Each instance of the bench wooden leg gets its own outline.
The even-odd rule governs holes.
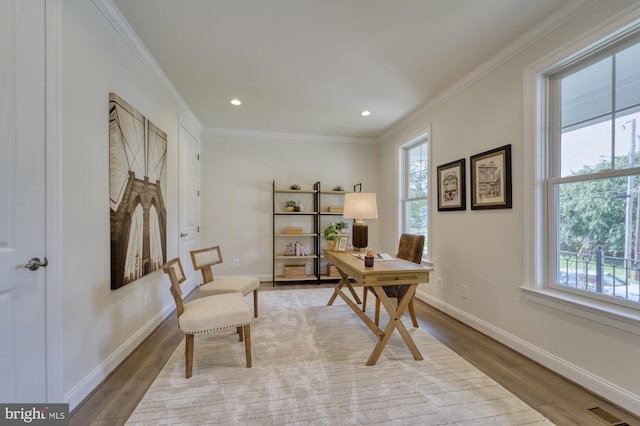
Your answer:
[[[247,368],[251,368],[252,366],[251,352],[250,333],[250,325],[247,325],[242,328],[244,328],[245,342],[245,346],[246,358]]]

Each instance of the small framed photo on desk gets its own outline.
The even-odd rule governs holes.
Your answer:
[[[347,236],[341,236],[336,247],[336,251],[341,252],[345,252],[347,248],[349,240],[349,237]]]

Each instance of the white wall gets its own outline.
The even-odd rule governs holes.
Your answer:
[[[216,267],[216,275],[256,275],[265,280],[271,280],[272,266],[272,184],[275,179],[277,186],[286,189],[290,184],[297,183],[304,189],[310,189],[315,181],[320,181],[323,189],[328,190],[339,184],[351,191],[354,184],[361,183],[364,192],[378,192],[378,146],[364,143],[350,143],[274,134],[243,134],[239,132],[218,132],[211,130],[202,135],[201,165],[202,175],[202,209],[201,242],[203,246],[221,245],[224,263]],[[369,242],[372,247],[378,246],[378,226],[376,220],[369,220]],[[240,259],[240,267],[233,267],[231,259]]]
[[[83,398],[123,359],[162,318],[173,303],[168,288],[168,281],[160,270],[117,290],[110,290],[110,252],[108,94],[114,91],[167,133],[168,137],[167,256],[177,256],[178,177],[178,146],[179,108],[112,26],[94,3],[86,0],[64,0],[62,4],[61,44],[62,48],[61,64],[63,113],[63,234],[64,338],[63,346],[65,399],[73,407]],[[146,308],[144,302],[147,293],[151,304]]]
[[[432,140],[432,179],[431,192],[434,196],[431,208],[432,258],[435,268],[430,285],[421,286],[419,297],[551,367],[636,413],[640,412],[640,376],[634,366],[640,353],[640,336],[613,328],[527,301],[518,287],[523,284],[524,226],[524,201],[523,163],[530,160],[523,156],[523,69],[593,27],[633,2],[628,1],[598,2],[578,16],[486,73],[458,89],[396,128],[386,136],[380,153],[382,182],[394,181],[390,159],[395,157],[396,145],[404,142],[430,124]],[[438,212],[436,208],[436,188],[434,184],[436,166],[465,157],[469,171],[469,156],[507,144],[512,144],[513,180],[513,209],[504,210],[470,211],[468,202],[464,212]],[[394,225],[386,215],[381,224],[384,228],[383,239],[389,239],[388,230]],[[384,187],[381,196],[386,204],[394,203],[393,194]],[[468,285],[469,298],[461,298],[462,285]],[[444,282],[441,290],[437,284],[439,277]],[[467,200],[469,200],[469,179],[467,175]]]

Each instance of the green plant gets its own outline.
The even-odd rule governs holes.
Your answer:
[[[340,239],[340,234],[336,228],[336,224],[332,224],[325,228],[323,232],[323,236],[326,241],[336,241]]]
[[[346,222],[340,221],[336,223],[335,224],[335,229],[339,232],[337,233],[342,233],[344,230],[348,228],[348,224]]]
[[[292,200],[289,200],[285,202],[285,207],[295,207],[297,206],[297,202]]]

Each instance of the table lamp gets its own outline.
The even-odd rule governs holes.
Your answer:
[[[363,249],[367,247],[368,243],[368,225],[361,219],[377,219],[377,212],[376,193],[371,193],[355,192],[345,194],[344,202],[343,217],[349,219],[356,219],[353,225],[352,238],[352,244],[355,249]]]

